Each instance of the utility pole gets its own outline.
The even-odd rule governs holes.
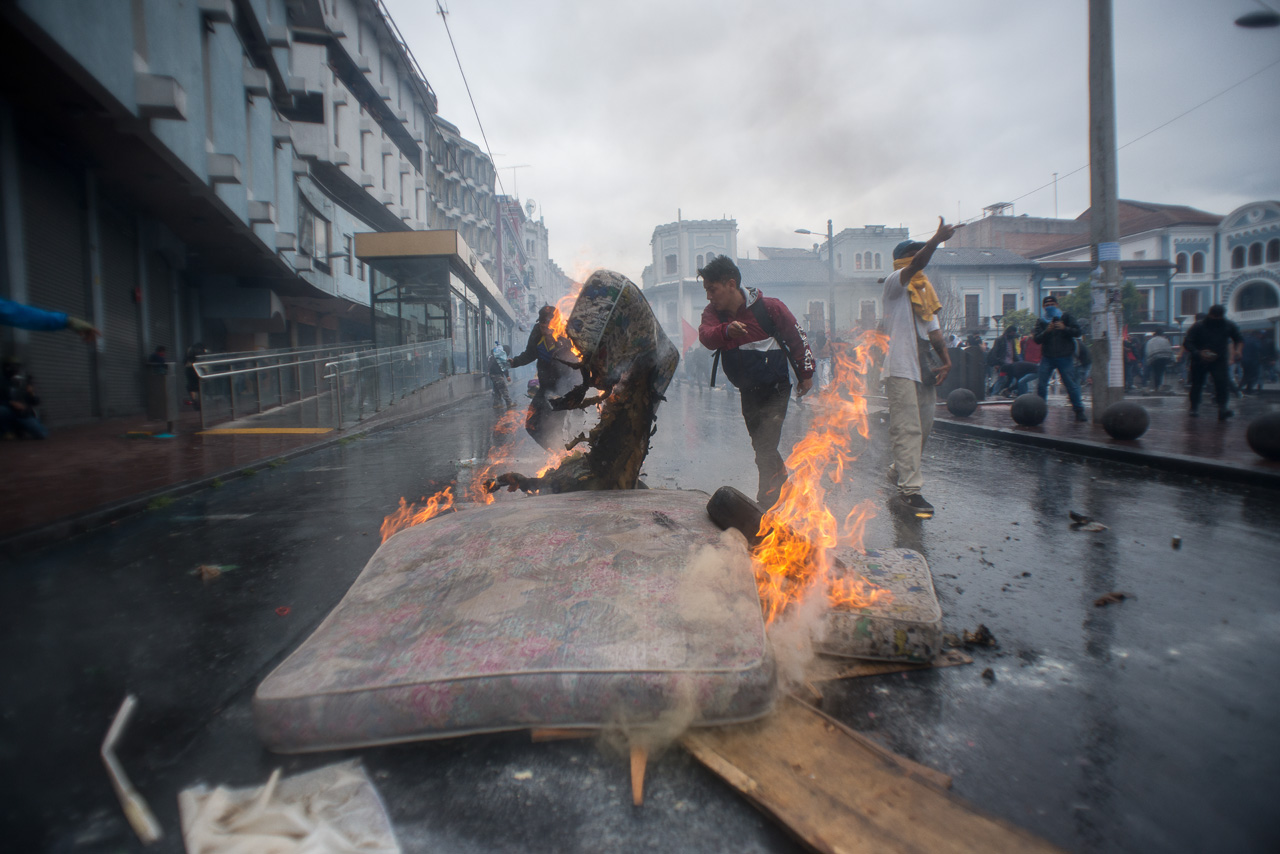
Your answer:
[[[830,218],[827,223],[829,274],[829,296],[830,316],[828,324],[828,341],[834,341],[836,336],[835,286],[835,263],[833,233],[833,222]]]
[[[1089,88],[1090,110],[1089,132],[1091,189],[1091,238],[1093,271],[1091,323],[1093,368],[1092,421],[1099,423],[1107,406],[1123,398],[1123,362],[1120,332],[1120,249],[1118,239],[1118,203],[1117,154],[1115,120],[1113,22],[1111,0],[1089,0]]]

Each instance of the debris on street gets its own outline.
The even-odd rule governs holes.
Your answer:
[[[234,789],[219,786],[211,790],[203,784],[182,791],[178,796],[183,838],[188,854],[228,854],[250,850],[298,854],[315,851],[359,851],[368,854],[399,854],[401,849],[395,837],[388,814],[374,786],[357,759],[282,779],[280,769],[274,770],[265,786]]]
[[[1060,850],[1045,841],[1000,820],[977,813],[966,802],[946,792],[951,778],[896,754],[792,697],[785,697],[772,715],[760,723],[691,730],[680,742],[698,760],[791,831],[813,851],[836,852],[849,840],[858,840],[860,850],[892,851],[905,850],[936,851],[942,850],[1047,852]]]
[[[1100,597],[1093,602],[1096,607],[1103,607],[1110,604],[1117,604],[1123,601],[1127,598],[1134,598],[1132,594],[1119,591],[1112,591]]]
[[[1069,517],[1071,520],[1071,529],[1089,532],[1098,532],[1107,530],[1107,526],[1089,517],[1069,510]]]
[[[159,840],[163,835],[162,830],[145,800],[134,788],[115,755],[115,749],[137,704],[136,698],[132,695],[127,695],[118,710],[105,738],[100,751],[110,779],[123,808],[130,825],[143,843],[149,845]]]
[[[972,631],[965,630],[963,634],[963,639],[964,645],[968,647],[975,646],[983,646],[994,647],[998,646],[997,640],[987,627],[983,624],[979,624],[976,630]]]

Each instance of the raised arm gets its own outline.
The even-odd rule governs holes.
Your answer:
[[[929,262],[934,252],[939,245],[952,237],[962,225],[947,225],[944,220],[940,215],[938,230],[913,257],[900,276],[900,281],[905,287],[917,273],[922,272]]]

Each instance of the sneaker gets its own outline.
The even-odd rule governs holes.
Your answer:
[[[898,501],[901,506],[917,518],[924,519],[928,519],[934,516],[934,507],[922,497],[924,496],[918,494],[902,495],[898,495]]]
[[[1222,410],[1219,412],[1218,419],[1220,421],[1225,421],[1234,416],[1235,415],[1234,411],[1228,410]]]
[[[1075,412],[1075,422],[1088,422],[1088,417],[1083,409],[1076,409]]]

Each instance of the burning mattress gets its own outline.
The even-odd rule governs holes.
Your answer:
[[[697,726],[755,719],[771,710],[776,676],[745,544],[736,534],[722,534],[705,514],[706,494],[692,491],[636,490],[539,496],[446,514],[393,536],[376,552],[344,598],[308,639],[261,683],[253,703],[258,734],[272,751],[302,752],[525,728],[645,725],[677,709]]]

